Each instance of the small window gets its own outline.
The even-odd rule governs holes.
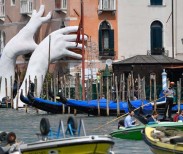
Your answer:
[[[17,0],[11,0],[11,6],[14,6],[15,5],[15,1]]]
[[[67,0],[62,0],[62,7],[60,8],[64,9],[67,9]]]
[[[58,9],[67,9],[67,0],[55,0],[55,8]]]
[[[0,17],[5,17],[5,1],[4,0],[0,0]]]
[[[5,46],[5,32],[4,31],[0,31],[0,57],[2,53]]]
[[[152,22],[150,29],[151,28],[150,32],[151,30],[151,53],[152,55],[156,55],[160,54],[160,55],[164,54],[163,41],[163,26],[161,22],[159,21],[156,21]]]
[[[162,5],[162,1],[164,0],[150,0],[150,4],[153,5]]]
[[[99,0],[99,9],[102,10],[116,10],[116,0]]]

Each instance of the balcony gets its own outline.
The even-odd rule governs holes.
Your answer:
[[[147,55],[163,55],[168,56],[168,52],[170,51],[163,49],[165,48],[155,48],[151,50],[149,50],[147,51]]]
[[[20,13],[23,14],[32,14],[33,8],[33,4],[32,0],[20,0]]]
[[[67,11],[67,0],[55,0],[55,11],[61,11],[65,13],[66,15]]]
[[[113,59],[114,57],[114,50],[113,49],[109,49],[107,50],[99,51],[99,58],[102,59],[109,59],[107,58]]]
[[[98,14],[101,14],[103,12],[112,12],[112,14],[115,14],[116,12],[116,0],[99,0],[98,10]]]
[[[4,1],[0,1],[0,18],[4,18],[5,16],[5,2]]]

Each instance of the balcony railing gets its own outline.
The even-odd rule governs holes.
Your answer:
[[[169,51],[164,49],[165,48],[154,48],[156,49],[149,50],[147,51],[147,55],[163,55],[168,56],[169,55]]]
[[[4,0],[2,3],[0,0],[0,18],[5,17],[5,5]]]
[[[98,10],[98,14],[99,14],[105,11],[112,11],[114,14],[116,11],[116,0],[99,0]]]
[[[31,14],[33,10],[33,4],[32,0],[20,0],[20,13],[23,14]]]
[[[102,50],[104,51],[99,51],[99,57],[105,58],[106,56],[106,58],[113,57],[114,57],[114,50]]]

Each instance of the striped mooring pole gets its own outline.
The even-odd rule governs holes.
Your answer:
[[[167,89],[167,72],[166,74],[165,69],[163,69],[162,76],[162,88],[163,90]]]

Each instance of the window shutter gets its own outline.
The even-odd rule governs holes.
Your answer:
[[[55,8],[59,8],[60,10],[61,6],[61,0],[55,0]]]
[[[110,51],[114,51],[114,30],[109,30],[109,47]]]
[[[114,7],[114,0],[110,0],[110,8],[108,9],[112,10],[116,9]]]
[[[103,0],[103,9],[108,9],[108,0]]]
[[[99,33],[99,39],[98,37],[99,41],[98,39],[99,43],[99,52],[102,52],[102,30],[100,28],[98,35]]]
[[[162,29],[159,27],[154,27],[156,28],[152,28],[151,31],[151,49],[158,48],[162,48]]]
[[[162,0],[151,0],[151,5],[162,5]]]

